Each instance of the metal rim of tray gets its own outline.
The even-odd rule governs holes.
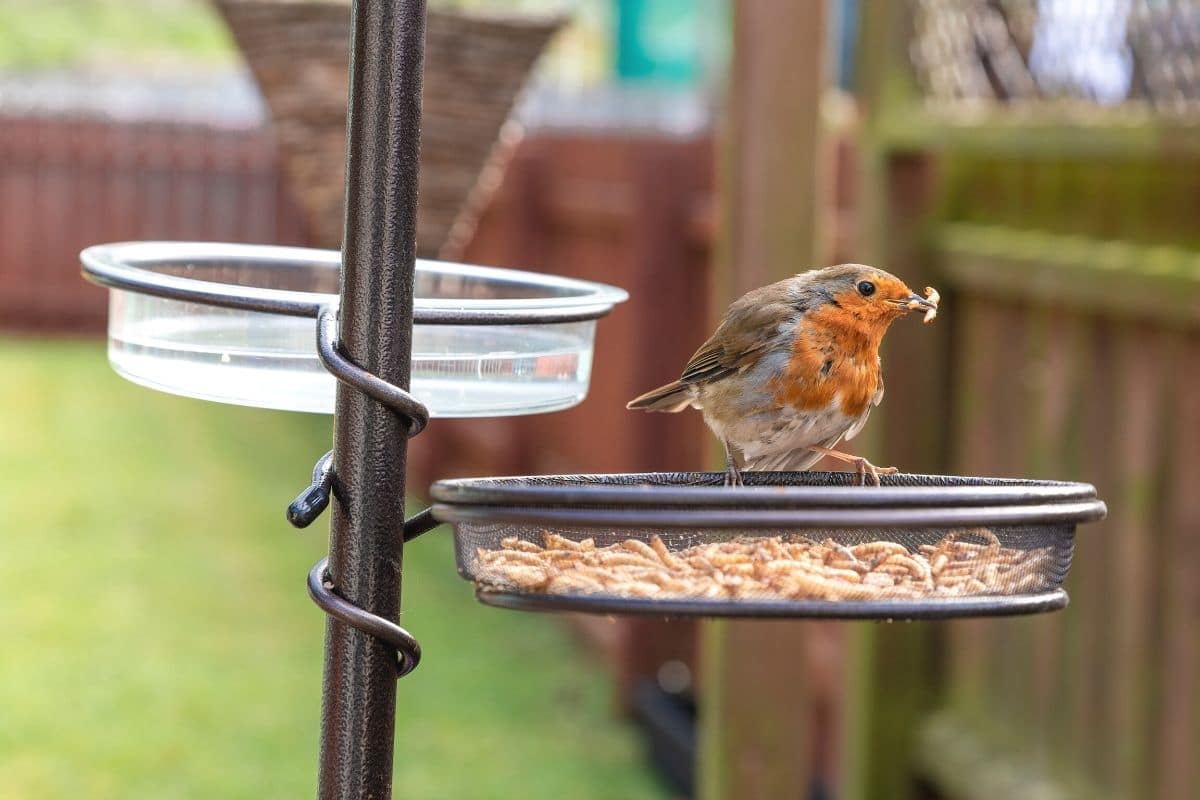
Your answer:
[[[820,498],[822,505],[878,505],[882,499],[904,505],[966,503],[971,505],[1028,503],[1035,500],[1084,500],[1096,497],[1096,488],[1089,483],[1037,480],[1020,477],[973,477],[961,475],[924,475],[909,473],[879,476],[883,486],[860,486],[854,473],[826,473],[807,469],[800,474],[789,471],[756,471],[741,474],[745,487],[724,486],[725,473],[621,473],[605,474],[517,475],[506,477],[475,477],[438,481],[432,488],[433,499],[451,503],[539,505],[539,500],[554,504],[600,501],[604,503],[646,505],[677,504],[731,505],[730,500],[744,499],[756,504],[787,504],[794,492],[803,491],[805,498]]]
[[[810,505],[837,507],[897,507],[965,505],[1018,505],[1045,502],[1086,501],[1096,499],[1096,488],[1086,483],[1024,479],[918,475],[881,476],[882,487],[856,485],[854,473],[805,473],[828,481],[837,477],[844,485],[784,484],[795,479],[794,472],[743,472],[744,487],[722,486],[723,472],[680,472],[676,473],[628,473],[616,475],[562,475],[442,480],[432,487],[433,499],[449,504],[492,505],[518,504],[531,506],[576,504],[634,506],[695,506],[716,507],[748,504],[761,507],[789,507],[801,500]],[[895,485],[898,479],[912,481],[912,485]]]
[[[317,317],[321,309],[338,306],[338,294],[264,288],[168,274],[152,269],[154,264],[236,262],[274,267],[323,265],[339,269],[342,255],[337,251],[310,248],[202,242],[144,241],[96,245],[83,250],[80,256],[85,278],[107,287],[181,301],[289,316]],[[415,298],[413,314],[415,324],[452,325],[472,324],[487,325],[543,324],[589,321],[605,316],[613,306],[628,299],[627,292],[612,286],[558,276],[507,269],[417,259],[416,270],[452,277],[483,279],[503,285],[553,292],[553,296],[518,298]]]
[[[1090,484],[1048,481],[903,474],[884,477],[884,486],[825,485],[827,481],[851,483],[855,477],[848,473],[746,473],[743,478],[754,486],[721,487],[722,473],[707,472],[514,477],[439,481],[432,486],[433,514],[443,522],[502,522],[535,525],[565,526],[778,528],[783,527],[834,527],[907,528],[912,527],[1080,523],[1103,518],[1107,509]]]
[[[530,525],[561,526],[595,526],[665,528],[756,528],[760,529],[797,528],[895,528],[964,527],[999,525],[1042,525],[1071,524],[1101,519],[1107,513],[1103,502],[1096,500],[1079,503],[992,507],[939,508],[801,509],[649,509],[563,508],[492,506],[456,506],[434,503],[434,516],[444,522],[501,522]]]
[[[976,617],[1027,615],[1061,610],[1070,603],[1066,590],[1060,589],[1022,595],[964,597],[919,601],[829,601],[672,599],[659,600],[600,595],[560,595],[476,590],[476,597],[482,604],[511,610],[672,617],[790,618],[891,621],[896,620],[931,620]]]

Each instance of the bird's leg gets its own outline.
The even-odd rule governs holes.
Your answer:
[[[728,440],[722,439],[726,461],[724,484],[725,486],[740,487],[744,486],[741,472],[737,465]]]
[[[844,453],[831,449],[813,445],[807,448],[811,451],[816,452],[854,465],[860,481],[860,485],[866,485],[867,477],[869,475],[873,484],[877,486],[881,485],[879,474],[895,474],[900,471],[895,467],[878,467],[872,464],[865,458]]]

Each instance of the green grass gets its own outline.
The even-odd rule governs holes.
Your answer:
[[[25,800],[52,798],[294,798],[314,795],[323,617],[304,594],[304,575],[325,549],[324,521],[302,534],[287,528],[282,511],[329,440],[329,418],[221,406],[166,396],[124,383],[109,371],[100,345],[0,339],[0,510],[0,584],[6,588],[0,611],[0,795]],[[420,669],[400,683],[395,794],[413,798],[655,798],[663,793],[643,763],[635,734],[610,717],[610,683],[553,619],[479,607],[454,571],[448,533],[439,529],[406,549],[404,623],[420,637],[426,657]]]
[[[0,0],[0,68],[15,69],[59,68],[127,63],[172,61],[230,63],[235,57],[234,47],[222,22],[205,0]]]

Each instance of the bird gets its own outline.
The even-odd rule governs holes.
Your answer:
[[[854,465],[861,484],[880,484],[879,475],[898,472],[895,467],[877,467],[865,459],[833,449],[842,441],[852,439],[864,426],[872,410],[885,396],[879,347],[892,322],[913,310],[924,310],[926,323],[936,315],[939,297],[932,287],[919,296],[900,279],[884,270],[861,264],[844,264],[806,271],[749,292],[731,304],[713,335],[695,352],[678,379],[630,400],[626,408],[672,413],[691,407],[700,410],[708,427],[723,445],[726,462],[724,484],[743,486],[742,470],[806,470],[825,455]]]

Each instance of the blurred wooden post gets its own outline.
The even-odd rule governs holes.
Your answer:
[[[733,3],[733,57],[719,150],[720,227],[715,262],[715,309],[722,310],[742,292],[822,263],[828,239],[821,225],[830,193],[828,169],[833,159],[820,125],[820,101],[826,85],[828,24],[827,0],[782,3]],[[703,626],[701,738],[698,774],[699,796],[705,800],[808,797],[813,773],[812,689],[808,681],[809,638],[815,626],[791,622],[712,622]]]
[[[923,234],[938,201],[936,163],[932,153],[895,147],[886,137],[883,129],[907,124],[906,116],[920,101],[907,64],[910,6],[888,0],[868,0],[859,5],[855,92],[861,106],[859,149],[861,160],[858,217],[857,259],[892,271],[917,288],[933,282]],[[850,800],[901,800],[919,796],[913,763],[919,727],[937,697],[939,668],[938,627],[934,622],[893,625],[859,623],[847,627],[845,703],[838,796]],[[940,472],[946,468],[947,393],[945,378],[947,320],[936,326],[896,325],[887,338],[882,355],[889,394],[854,445],[877,463],[896,464],[908,472]],[[896,365],[921,363],[922,380],[912,380],[896,374]]]

